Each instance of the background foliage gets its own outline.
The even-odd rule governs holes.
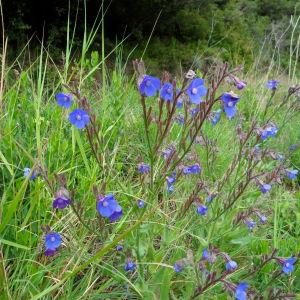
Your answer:
[[[152,1],[144,0],[114,0],[104,2],[106,46],[113,48],[116,38],[119,40],[126,37],[125,50],[129,53],[135,47],[135,56],[141,54],[154,27],[154,32],[146,54],[148,61],[151,60],[150,66],[170,68],[179,60],[185,68],[193,62],[198,54],[218,56],[222,59],[233,62],[242,60],[249,66],[252,62],[263,41],[267,40],[272,52],[276,44],[284,53],[288,51],[290,36],[286,35],[284,39],[280,38],[290,23],[290,16],[299,14],[300,7],[297,0],[277,0],[273,1],[261,0],[191,0],[187,1],[171,0],[156,0]],[[101,8],[101,1],[93,0],[86,0],[86,6],[82,0],[76,1],[60,0],[38,1],[20,0],[12,1],[4,0],[3,5],[6,28],[10,43],[17,49],[25,43],[29,37],[34,36],[41,40],[43,37],[56,49],[58,54],[64,49],[68,15],[70,11],[70,23],[71,27],[76,24],[76,36],[77,46],[80,46],[85,25],[84,18],[86,8],[86,21],[88,27],[92,27],[94,21]],[[99,35],[94,45],[94,49],[100,49],[101,36]],[[287,61],[287,54],[283,59],[283,67]],[[155,18],[159,19],[155,26]],[[82,21],[76,23],[76,19]]]

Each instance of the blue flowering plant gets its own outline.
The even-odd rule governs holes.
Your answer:
[[[252,114],[253,82],[239,79],[242,67],[232,68],[226,63],[213,63],[207,71],[203,67],[187,71],[182,78],[163,71],[161,78],[145,71],[142,61],[134,61],[137,72],[136,82],[119,80],[116,74],[103,80],[103,91],[99,92],[96,78],[85,85],[81,80],[76,88],[64,86],[51,100],[56,107],[62,132],[55,131],[49,139],[46,135],[52,123],[43,124],[45,133],[42,139],[37,134],[37,160],[23,147],[19,146],[31,163],[25,163],[25,158],[20,159],[23,167],[29,165],[16,183],[12,180],[0,186],[11,187],[10,192],[2,195],[4,200],[0,229],[7,252],[14,258],[19,248],[31,254],[25,260],[33,260],[34,255],[26,243],[40,236],[41,243],[39,249],[43,256],[37,255],[38,264],[34,263],[28,280],[32,280],[32,295],[19,294],[16,298],[46,298],[51,290],[56,297],[70,298],[61,287],[64,283],[68,290],[73,288],[72,277],[76,275],[76,290],[84,292],[88,298],[112,297],[166,299],[171,295],[175,299],[226,298],[225,292],[236,299],[274,299],[288,297],[292,294],[294,280],[299,273],[297,252],[296,201],[288,201],[297,197],[296,189],[298,184],[297,148],[288,150],[282,141],[288,119],[293,115],[291,109],[298,105],[290,91],[281,102],[281,83],[273,82],[263,86],[264,95],[256,112]],[[5,169],[4,179],[14,177],[14,165],[1,154],[1,168]],[[10,258],[4,261],[3,273],[11,275]],[[43,235],[39,234],[39,224],[45,221],[49,226]],[[17,214],[22,221],[15,224],[8,223]],[[30,221],[39,206],[36,222]],[[38,285],[39,276],[44,278],[42,286]]]

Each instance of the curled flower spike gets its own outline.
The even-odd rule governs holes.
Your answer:
[[[286,174],[288,178],[292,180],[296,179],[299,172],[298,170],[286,170]]]
[[[269,184],[262,184],[260,188],[261,192],[264,194],[268,193],[271,189],[272,186]]]
[[[126,272],[130,271],[132,272],[136,270],[136,264],[130,260],[124,265],[124,269]]]
[[[51,232],[53,233],[48,233],[45,237],[45,246],[46,250],[54,250],[54,251],[58,248],[59,248],[62,242],[62,240],[60,234],[56,232]]]
[[[54,200],[52,205],[54,209],[63,209],[70,205],[71,204],[71,200],[63,197],[58,197],[55,199]]]
[[[145,203],[142,199],[138,199],[140,200],[137,200],[137,204],[138,208],[144,208],[145,207]]]
[[[185,166],[183,169],[184,176],[185,175],[192,174],[196,174],[200,173],[201,169],[200,165],[198,164],[193,164],[195,165]]]
[[[57,93],[55,97],[56,97],[57,103],[59,106],[66,108],[70,108],[72,104],[72,96],[68,94],[61,93]]]
[[[150,172],[150,166],[147,164],[141,163],[138,165],[138,169],[139,173],[144,174],[146,174]]]
[[[197,211],[198,214],[203,216],[207,215],[207,210],[208,210],[207,206],[203,205],[199,205],[201,206],[198,206]]]
[[[166,101],[172,101],[173,99],[173,85],[170,83],[165,83],[162,87],[160,95],[161,98]]]
[[[199,104],[203,102],[205,102],[201,99],[207,94],[207,89],[204,85],[204,80],[200,78],[195,78],[190,84],[186,91],[189,97],[190,101],[194,104]]]
[[[228,92],[230,93],[224,93],[221,97],[221,99],[223,103],[223,108],[228,118],[228,119],[232,119],[235,115],[237,111],[236,105],[238,102],[240,98],[235,94],[232,92]]]
[[[90,118],[86,111],[85,111],[81,109],[76,109],[70,113],[69,116],[69,120],[71,124],[75,126],[79,129],[83,129],[84,128],[89,124],[90,120]]]
[[[29,177],[30,180],[33,180],[37,178],[38,174],[33,170],[32,174],[31,175],[30,177],[31,169],[27,167],[26,166],[23,170],[24,177]]]
[[[247,295],[248,283],[244,282],[241,282],[236,288],[235,292],[235,296],[236,300],[247,300]]]
[[[151,97],[151,96],[155,96],[160,88],[160,80],[157,78],[152,76],[146,75],[145,75],[139,87],[139,90],[142,96]]]
[[[278,130],[279,129],[274,126],[267,126],[266,128],[261,131],[261,135],[260,135],[262,140],[265,140],[269,137],[275,137],[276,133],[277,135]]]
[[[280,260],[280,262],[282,266],[282,271],[286,274],[290,274],[294,269],[294,265],[296,261],[296,258],[295,257],[291,257],[291,258]]]
[[[266,85],[268,89],[272,90],[276,90],[278,87],[278,85],[280,81],[276,80],[270,80],[266,83],[268,84]]]
[[[232,260],[228,260],[226,263],[226,270],[232,272],[230,271],[234,271],[237,267],[237,263],[236,262]]]

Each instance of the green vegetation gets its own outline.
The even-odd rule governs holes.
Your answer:
[[[219,58],[234,64],[243,62],[248,69],[254,62],[259,50],[264,46],[264,62],[267,66],[275,47],[279,51],[275,54],[280,57],[280,65],[283,69],[288,67],[290,52],[289,45],[296,46],[300,31],[297,21],[300,7],[297,0],[278,0],[274,1],[260,0],[198,0],[186,1],[170,0],[142,1],[126,0],[116,0],[114,1],[104,1],[106,47],[107,51],[115,47],[116,36],[118,40],[127,39],[123,44],[126,55],[133,51],[134,57],[138,57],[142,54],[149,36],[152,35],[146,56],[149,66],[157,73],[161,67],[174,71],[180,71],[179,61],[183,68],[188,68],[192,63],[199,64],[198,61],[204,58]],[[86,22],[88,28],[92,28],[97,14],[101,9],[102,2],[94,0],[79,1],[77,5],[69,5],[68,1],[49,0],[45,3],[33,3],[27,0],[10,1],[6,0],[3,4],[5,24],[10,43],[17,51],[33,34],[33,42],[38,37],[39,41],[44,38],[46,44],[51,44],[50,49],[56,60],[60,57],[61,49],[65,47],[66,24],[69,14],[71,27],[76,27],[74,47],[80,49]],[[101,47],[101,34],[95,39],[92,49],[98,51]],[[292,26],[295,26],[294,39],[291,40]]]
[[[145,122],[136,77],[131,70],[131,58],[144,52],[143,47],[128,55],[134,40],[105,45],[103,37],[100,49],[94,50],[102,25],[98,22],[90,32],[85,26],[83,41],[72,40],[71,24],[63,29],[67,33],[66,48],[59,63],[52,55],[52,48],[41,44],[37,55],[33,57],[30,46],[24,48],[7,62],[6,54],[11,50],[4,47],[1,58],[0,103],[0,300],[25,299],[158,299],[162,300],[209,299],[234,299],[234,292],[224,288],[226,282],[217,280],[207,284],[208,274],[226,275],[223,279],[236,285],[245,280],[249,283],[248,300],[253,294],[256,299],[298,299],[300,295],[300,226],[300,205],[299,176],[293,181],[282,174],[269,193],[262,194],[256,181],[247,179],[249,151],[254,149],[259,134],[255,130],[264,126],[269,118],[280,129],[275,137],[260,143],[262,151],[269,149],[269,155],[257,163],[252,175],[265,179],[282,163],[284,168],[300,169],[300,98],[289,88],[298,82],[299,27],[292,26],[286,33],[289,42],[284,49],[266,42],[263,48],[255,49],[266,27],[284,11],[289,13],[294,7],[293,1],[277,1],[269,6],[269,1],[201,1],[215,12],[216,26],[212,33],[207,33],[211,25],[206,17],[210,10],[199,11],[192,5],[175,12],[174,19],[191,21],[180,25],[180,37],[160,38],[159,33],[165,30],[160,23],[145,53],[145,62],[152,75],[159,76],[167,65],[174,71],[174,77],[180,86],[190,62],[198,77],[204,76],[206,86],[210,87],[223,67],[222,59],[230,61],[229,70],[246,62],[247,68],[238,70],[236,75],[247,82],[247,87],[239,92],[238,114],[229,121],[223,112],[220,122],[215,126],[206,118],[188,154],[199,159],[203,172],[178,179],[173,193],[167,192],[164,171],[165,162],[161,155],[154,157],[151,146],[156,140],[155,121],[158,114],[157,97],[146,97],[146,108],[152,106],[150,128],[145,135]],[[54,96],[59,92],[67,93],[71,90],[88,99],[92,113],[96,114],[98,148],[92,148],[86,129],[80,130],[70,124],[68,117],[71,109],[83,104],[74,102],[69,111],[58,106]],[[123,216],[116,222],[109,222],[100,216],[96,210],[97,196],[113,193],[123,209]],[[179,144],[185,128],[172,118],[169,133],[162,142],[159,153],[172,143],[186,151],[190,138]],[[214,264],[205,263],[201,258],[204,250],[214,247],[226,253],[239,265],[232,273],[225,273],[225,260],[219,256]],[[194,196],[192,204],[188,206],[192,191],[203,182],[210,192],[222,185],[216,198],[209,205],[207,217],[196,213],[197,206],[208,194],[203,186]],[[45,257],[45,233],[48,229],[62,234],[62,245],[54,256]],[[64,180],[74,204],[62,210],[54,210],[51,205]],[[254,208],[267,216],[267,224],[259,224],[251,231],[239,216]],[[282,266],[274,259],[260,267],[265,258],[275,250],[279,258],[297,257],[294,271],[288,275],[281,272]],[[144,177],[136,170],[141,161],[151,164],[152,172]],[[32,181],[22,173],[25,167],[40,171],[39,176]],[[230,82],[224,81],[218,90],[216,97],[235,88]],[[266,84],[269,79],[279,79],[280,83],[276,91],[267,90]],[[255,121],[256,125],[253,135],[241,149],[240,142],[251,128]],[[124,266],[129,258],[137,264],[135,272],[125,272]],[[246,15],[241,13],[241,4],[258,12]],[[181,272],[174,272],[174,264],[183,260],[185,264]],[[137,206],[137,199],[143,199],[147,205],[142,209]],[[172,14],[175,1],[166,3]],[[283,163],[275,159],[278,153],[285,157]],[[246,187],[237,198],[235,192],[241,190],[246,181]],[[193,29],[206,27],[205,34]],[[115,250],[118,244],[124,246],[122,251]],[[219,100],[213,109],[222,108]],[[140,1],[140,5],[147,5],[151,1]],[[190,164],[186,157],[181,164]],[[148,44],[143,36],[142,45]],[[252,32],[256,34],[257,40],[253,39]],[[226,202],[233,205],[226,209]]]

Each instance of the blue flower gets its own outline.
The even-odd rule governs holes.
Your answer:
[[[116,221],[121,218],[122,214],[123,214],[122,209],[120,205],[117,205],[115,209],[115,210],[112,215],[109,216],[110,223],[111,222],[112,222]]]
[[[236,262],[232,260],[228,260],[226,263],[226,270],[228,271],[232,271],[236,269],[237,268],[237,264]]]
[[[124,265],[124,269],[127,273],[127,271],[135,271],[136,269],[136,264],[134,262],[130,261],[129,261]]]
[[[216,198],[217,194],[211,194],[207,196],[205,200],[206,202],[210,202]]]
[[[185,175],[192,174],[196,174],[200,173],[201,169],[200,165],[198,164],[193,164],[195,165],[186,166],[183,168],[183,172]]]
[[[173,193],[175,188],[174,189],[174,185],[169,185],[167,186],[167,190],[169,193]]]
[[[116,247],[116,251],[122,251],[123,250],[123,246],[121,245],[117,245]]]
[[[149,173],[150,171],[150,167],[149,165],[144,163],[140,163],[138,166],[138,169],[139,173],[144,174]]]
[[[184,267],[182,263],[179,261],[180,262],[176,262],[173,267],[175,272],[178,273],[182,271]]]
[[[220,108],[219,110],[215,111],[212,112],[212,117],[211,122],[214,127],[220,120],[221,116],[221,112],[222,112]]]
[[[99,199],[99,200],[97,203],[97,210],[100,215],[104,217],[111,217],[115,212],[119,213],[123,211],[122,210],[118,203],[115,199],[113,194],[109,194],[105,196]]]
[[[269,192],[270,191],[272,186],[269,184],[262,184],[260,188],[261,192],[265,194]]]
[[[51,232],[53,233],[48,233],[45,238],[45,247],[46,249],[55,250],[61,246],[62,240],[60,234],[56,232]]]
[[[31,169],[27,167],[26,166],[23,170],[24,177],[29,177],[30,180],[35,180],[33,179],[37,178],[38,175],[37,174],[33,169],[33,171],[30,177]]]
[[[56,252],[56,249],[46,249],[44,253],[44,255],[49,257],[50,256],[54,256]]]
[[[286,170],[286,174],[288,178],[292,180],[296,179],[299,171],[297,170]]]
[[[241,90],[245,88],[247,84],[246,83],[245,81],[240,80],[235,83],[238,90]]]
[[[252,220],[246,220],[245,223],[250,230],[251,230],[256,226],[256,222]]]
[[[181,109],[183,106],[183,100],[180,96],[177,101],[177,104],[176,105],[178,109]],[[181,91],[180,89],[177,89],[177,97]]]
[[[202,254],[202,258],[200,259],[205,260],[212,264],[215,262],[216,258],[216,256],[212,253],[211,253],[205,248],[204,250],[203,248]]]
[[[276,160],[281,161],[285,160],[284,159],[284,156],[278,153],[276,155]]]
[[[282,267],[282,271],[286,274],[290,274],[294,269],[294,263],[296,262],[296,258],[294,257],[293,257],[283,260]]]
[[[297,149],[298,147],[299,149],[299,144],[292,144],[289,148],[290,151],[293,151]]]
[[[199,207],[198,205],[197,212],[200,216],[201,215],[205,216],[207,214],[207,210],[208,210],[207,206],[203,205],[200,205]]]
[[[157,92],[160,88],[160,81],[158,78],[147,75],[145,75],[139,87],[139,90],[142,96],[146,96],[148,97],[155,96]]]
[[[259,153],[261,149],[260,148],[260,144],[256,144],[254,147],[254,152],[255,154]]]
[[[207,92],[207,90],[205,86],[204,85],[204,80],[200,78],[197,78],[192,81],[187,89],[187,93],[191,102],[195,104],[200,104],[202,101],[203,103],[202,97],[206,96]]]
[[[280,81],[276,80],[269,80],[267,83],[267,88],[271,90],[276,90]]]
[[[235,296],[236,300],[247,300],[247,295],[248,283],[244,282],[241,282],[236,288],[235,292]]]
[[[174,191],[174,184],[176,181],[176,172],[173,172],[171,176],[167,176],[166,178],[167,184],[167,190],[170,194],[171,193]]]
[[[166,179],[168,185],[172,185],[176,182],[176,178],[173,176],[167,176]]]
[[[56,97],[57,103],[59,106],[67,108],[70,108],[72,104],[72,96],[68,94],[61,93],[57,93],[55,97]]]
[[[140,200],[137,200],[137,206],[140,208],[144,208],[145,207],[145,203],[142,199],[138,199]]]
[[[170,83],[166,83],[162,86],[160,96],[163,100],[168,101],[172,101],[173,99],[173,85]]]
[[[200,110],[197,106],[196,108],[191,109],[190,111],[190,115],[193,117],[195,117]]]
[[[179,114],[176,118],[177,123],[181,125],[183,125],[185,121],[184,116],[181,114]]]
[[[261,135],[261,139],[264,140],[265,140],[269,137],[275,137],[276,133],[277,135],[278,129],[274,126],[270,126],[266,127],[266,128],[262,130]]]
[[[75,126],[79,129],[82,129],[86,127],[86,125],[88,125],[90,121],[89,114],[88,116],[87,112],[81,109],[74,109],[69,115],[69,120],[71,124]]]
[[[173,145],[170,145],[169,147],[162,151],[162,155],[165,160],[169,159],[171,155],[173,155],[175,153],[176,149]]]
[[[58,198],[54,199],[53,204],[52,203],[53,208],[59,209],[63,209],[67,207],[67,206],[71,204],[71,200],[63,197],[56,197]]]
[[[259,220],[261,224],[262,224],[266,223],[267,219],[268,218],[264,215],[260,214],[258,214]]]
[[[211,259],[210,258],[210,255],[207,249],[205,249],[207,248],[203,249],[202,254],[202,259],[207,260]]]
[[[240,98],[235,94],[232,92],[228,92],[230,93],[224,93],[221,97],[221,99],[223,103],[223,108],[228,118],[228,119],[232,119],[235,115],[237,111],[236,105],[238,102]]]

